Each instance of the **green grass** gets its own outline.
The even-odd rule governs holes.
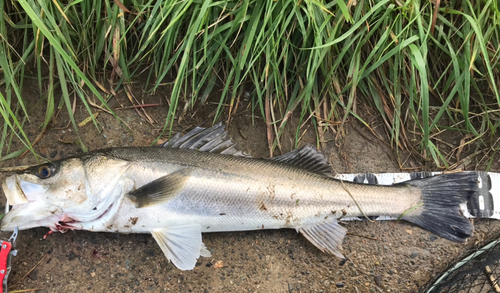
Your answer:
[[[356,119],[368,126],[360,106],[373,107],[383,119],[394,149],[416,151],[433,159],[438,166],[448,166],[448,158],[436,146],[432,136],[450,125],[460,125],[457,130],[476,135],[487,133],[481,140],[484,144],[494,134],[500,122],[489,114],[500,105],[499,83],[500,75],[500,14],[498,1],[472,0],[446,2],[437,11],[430,1],[292,1],[123,1],[21,1],[0,1],[4,13],[0,17],[0,65],[5,96],[0,96],[0,111],[5,121],[0,145],[1,157],[10,154],[9,141],[20,139],[28,150],[32,145],[22,129],[30,120],[21,92],[27,66],[35,64],[41,99],[46,106],[45,122],[40,125],[41,130],[47,128],[57,109],[64,108],[68,111],[76,132],[77,128],[72,114],[71,97],[75,95],[91,114],[98,110],[89,104],[89,99],[99,101],[103,108],[113,113],[106,103],[118,89],[130,90],[129,83],[146,68],[148,73],[146,91],[157,91],[165,81],[174,81],[169,101],[171,106],[164,124],[164,131],[171,131],[175,115],[204,103],[212,92],[221,88],[216,121],[223,112],[224,105],[234,106],[239,100],[245,85],[252,84],[252,110],[264,118],[274,139],[269,141],[271,150],[277,147],[291,113],[298,113],[301,123],[310,119],[315,126],[319,144],[323,135],[331,126],[328,121],[340,121],[342,128],[348,119]],[[105,79],[114,81],[104,97],[98,90],[106,84]],[[408,130],[418,133],[418,148],[414,149]],[[63,93],[61,99],[53,95],[56,89]],[[436,10],[437,16],[434,28],[432,19]],[[301,131],[297,129],[295,140],[299,139]]]

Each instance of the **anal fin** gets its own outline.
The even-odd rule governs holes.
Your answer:
[[[346,229],[342,226],[336,221],[326,222],[314,225],[310,225],[298,228],[297,231],[304,235],[310,242],[323,252],[326,252],[334,255],[340,258],[344,258],[342,252],[342,243],[343,239],[346,234]]]
[[[190,224],[181,226],[171,227],[153,230],[151,233],[154,238],[167,258],[169,260],[178,268],[182,270],[190,270],[194,269],[197,260],[200,256],[211,257],[210,253],[202,242],[201,230],[201,226],[197,224]]]

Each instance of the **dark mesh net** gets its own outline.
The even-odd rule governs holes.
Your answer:
[[[469,293],[500,292],[500,237],[496,237],[497,240],[492,241],[485,245],[475,249],[467,251],[460,256],[457,261],[453,263],[439,275],[427,284],[423,289],[418,292],[423,293],[445,293],[451,292]]]

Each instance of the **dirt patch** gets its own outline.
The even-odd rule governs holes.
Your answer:
[[[475,222],[475,235],[465,243],[452,243],[406,222],[384,221],[373,223],[362,221],[343,224],[351,234],[346,236],[343,246],[347,261],[322,253],[294,230],[272,230],[226,233],[208,233],[203,235],[203,241],[212,253],[212,258],[200,258],[194,271],[180,271],[167,261],[159,247],[150,235],[132,235],[70,231],[64,234],[56,233],[43,240],[48,228],[37,228],[21,232],[17,242],[19,253],[13,260],[9,286],[11,290],[38,289],[42,292],[299,292],[413,292],[447,266],[449,261],[467,248],[498,233],[500,227],[498,221],[483,220]],[[347,133],[338,147],[333,136],[328,134],[325,152],[336,172],[400,172],[385,144],[371,141],[354,129],[352,124],[346,126]],[[163,124],[151,125],[137,116],[134,110],[123,110],[117,112],[130,129],[103,112],[97,118],[103,130],[99,133],[91,123],[80,129],[80,138],[90,150],[118,146],[148,146],[162,130]],[[244,150],[256,157],[269,157],[264,121],[243,106],[229,124],[229,132]],[[62,113],[53,127],[49,129],[35,147],[38,153],[50,159],[62,158],[82,151],[72,128],[55,129],[67,125],[67,117]],[[175,133],[213,119],[214,107],[206,106],[196,110],[197,114],[192,118],[187,115],[174,128]],[[33,140],[38,134],[38,128],[44,117],[44,110],[33,114],[31,123],[27,128],[28,136]],[[295,124],[292,122],[276,155],[292,150]],[[164,121],[168,107],[164,105],[148,109],[148,114],[158,121]],[[36,163],[32,155],[28,154],[21,159],[3,162],[1,166],[23,165]],[[147,103],[166,103],[162,94],[143,96]],[[312,127],[303,135],[301,143],[315,143],[315,135]],[[77,106],[76,117],[78,123],[89,116],[83,106]],[[13,142],[12,150],[22,148],[19,143]],[[9,237],[9,233],[0,233],[3,240]],[[126,97],[120,96],[121,102],[126,103]],[[112,107],[118,107],[118,103],[113,102]],[[37,267],[23,278],[38,263]]]

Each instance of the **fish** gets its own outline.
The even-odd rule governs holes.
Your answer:
[[[0,222],[0,231],[23,230],[38,227],[48,227],[52,231],[84,230],[98,232],[129,233],[150,233],[168,259],[180,270],[193,270],[199,257],[210,257],[211,253],[202,241],[202,233],[291,228],[300,233],[321,251],[343,258],[342,243],[347,229],[341,225],[343,217],[392,216],[415,224],[437,235],[459,243],[472,235],[473,228],[469,220],[462,215],[459,207],[478,191],[478,178],[474,172],[453,173],[385,186],[351,183],[333,178],[332,168],[323,154],[310,144],[285,154],[269,159],[255,159],[238,149],[229,136],[224,125],[220,123],[208,128],[197,127],[183,136],[179,134],[158,147],[121,147],[98,150],[27,168],[3,179],[1,185],[10,209]]]

